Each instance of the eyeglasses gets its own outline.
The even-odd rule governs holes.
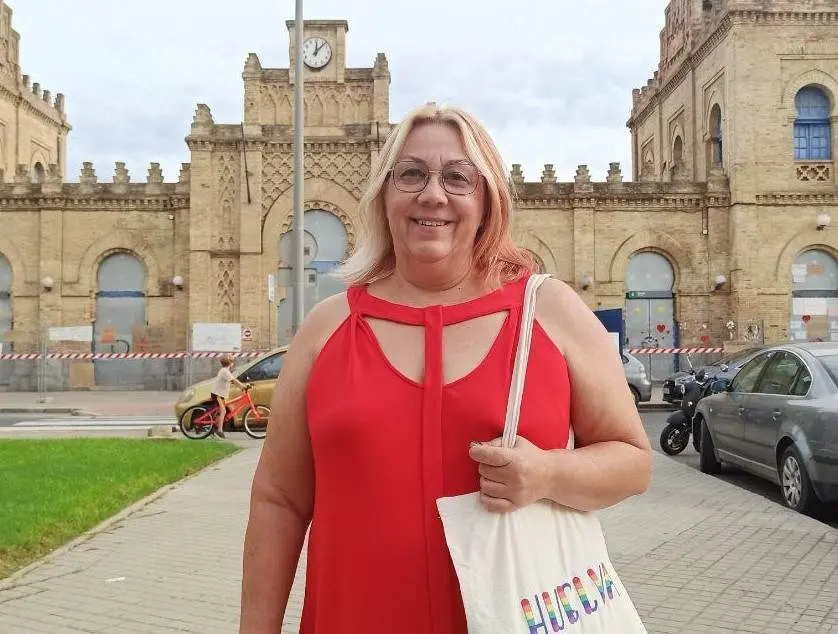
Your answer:
[[[476,189],[480,174],[476,167],[468,161],[453,161],[445,164],[441,170],[430,170],[426,164],[420,161],[412,160],[402,160],[395,163],[391,173],[394,186],[400,191],[407,193],[419,193],[427,187],[431,174],[440,174],[442,186],[447,193],[460,196],[472,194]]]

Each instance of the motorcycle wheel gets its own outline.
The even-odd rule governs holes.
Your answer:
[[[676,455],[682,452],[687,447],[689,440],[689,433],[679,426],[666,425],[661,433],[660,440],[661,449],[668,455]]]

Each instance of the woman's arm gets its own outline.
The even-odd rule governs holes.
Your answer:
[[[535,317],[566,358],[571,384],[571,422],[576,438],[576,449],[543,451],[520,437],[514,449],[483,445],[472,446],[471,455],[480,464],[481,488],[484,504],[491,510],[506,511],[546,498],[568,507],[585,511],[601,509],[646,490],[650,482],[652,462],[651,447],[627,384],[617,351],[597,318],[572,289],[560,281],[549,279],[540,288]]]
[[[311,367],[324,342],[348,312],[344,294],[325,300],[310,313],[295,336],[286,356],[273,396],[269,429],[252,485],[250,512],[244,547],[240,634],[276,634],[280,630],[304,539],[312,514],[314,491],[313,462],[306,416],[305,394]]]

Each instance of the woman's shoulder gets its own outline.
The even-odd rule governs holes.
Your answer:
[[[330,296],[318,302],[306,316],[298,334],[304,338],[312,354],[316,356],[328,340],[350,314],[348,292],[342,292]]]
[[[565,282],[551,277],[545,280],[538,292],[536,307],[536,318],[550,337],[564,354],[571,343],[582,344],[592,337],[597,337],[602,326],[592,311],[574,289]]]

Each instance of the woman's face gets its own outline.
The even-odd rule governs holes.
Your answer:
[[[407,264],[445,264],[456,269],[469,265],[478,229],[483,219],[485,204],[485,183],[468,159],[458,132],[453,127],[443,124],[421,124],[410,132],[393,168],[399,183],[397,188],[392,175],[388,180],[384,195],[384,205],[397,259]],[[427,185],[419,192],[409,191],[420,188],[424,170],[430,170]],[[445,170],[446,191],[440,177],[440,170]]]

